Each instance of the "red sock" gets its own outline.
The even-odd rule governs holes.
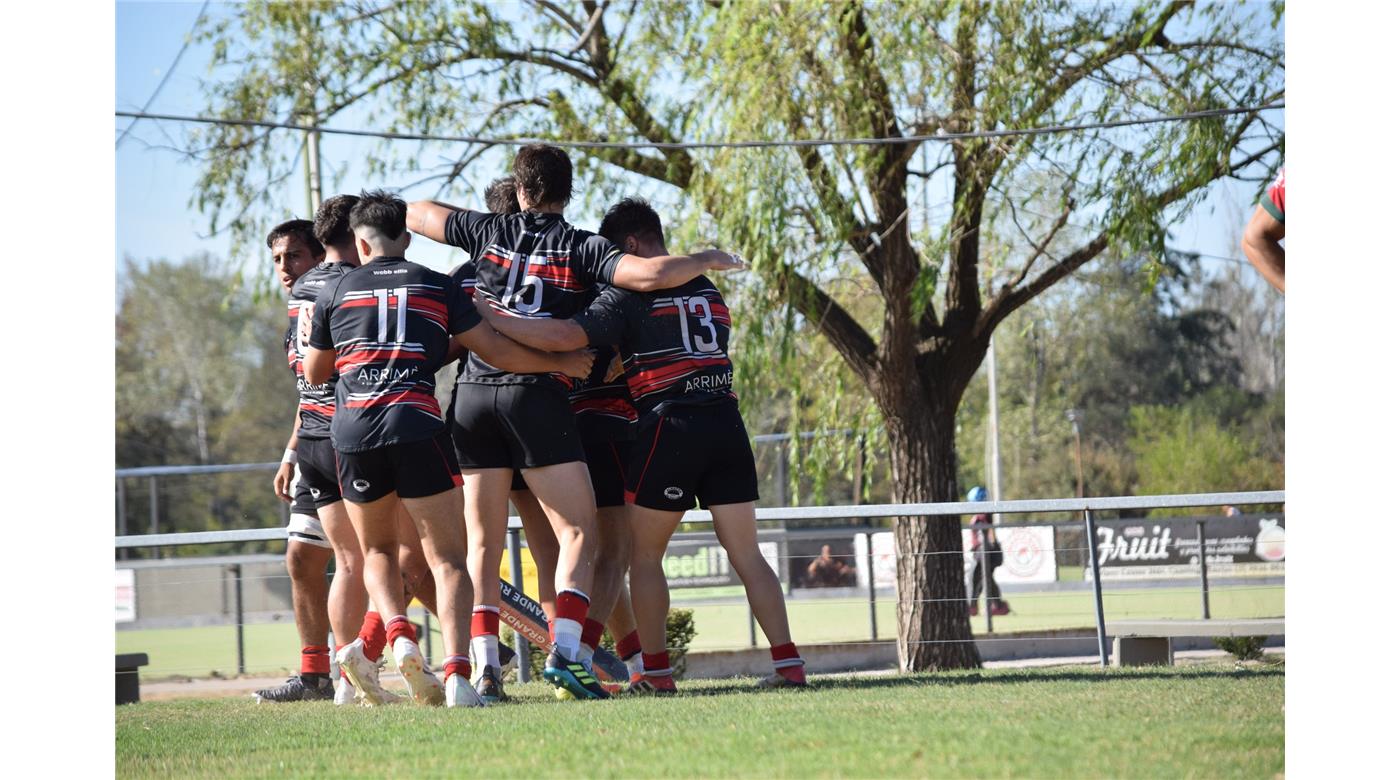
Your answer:
[[[301,651],[301,674],[329,674],[329,647],[325,645],[304,646]]]
[[[556,606],[556,622],[560,620],[573,620],[581,625],[585,622],[590,602],[586,595],[572,590],[564,590],[557,595]]]
[[[802,683],[806,682],[804,662],[799,655],[794,643],[789,643],[772,647],[770,651],[776,673],[793,682]]]
[[[405,637],[415,642],[417,641],[417,635],[416,628],[403,614],[392,618],[388,621],[386,637],[388,642],[392,643],[400,637]]]
[[[675,687],[669,655],[666,651],[656,653],[643,653],[644,676],[646,680],[654,686],[661,689],[674,689]]]
[[[634,630],[619,641],[616,647],[619,657],[625,661],[641,651],[641,647],[638,632]]]
[[[363,642],[366,657],[371,661],[378,661],[381,656],[387,641],[387,637],[384,623],[379,613],[374,611],[370,611],[366,614],[358,636]]]
[[[444,665],[444,679],[448,678],[454,674],[460,674],[466,680],[470,681],[472,669],[469,656],[455,655],[453,656],[448,656]]]
[[[471,621],[470,636],[474,637],[486,635],[499,636],[499,613],[487,607],[479,606],[473,610]]]
[[[580,644],[596,649],[600,642],[605,629],[603,624],[593,619],[589,618],[583,623],[583,629],[580,640]]]

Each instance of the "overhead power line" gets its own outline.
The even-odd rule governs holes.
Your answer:
[[[1178,114],[1090,123],[1053,125],[1033,128],[948,133],[940,131],[934,134],[886,138],[801,139],[694,142],[653,142],[571,141],[525,137],[517,138],[497,138],[390,132],[335,128],[321,126],[245,119],[229,119],[122,111],[115,112],[120,117],[218,125],[229,125],[318,132],[326,134],[381,138],[391,140],[431,141],[499,145],[522,145],[544,143],[560,147],[590,149],[705,149],[883,145],[1051,134],[1096,129],[1102,129],[1228,116],[1284,108],[1284,102],[1258,106],[1214,109]]]
[[[209,4],[209,0],[205,0],[184,42],[171,63],[166,69],[160,81],[141,109],[143,114],[148,110],[162,90],[194,38],[195,33],[204,16]],[[140,119],[138,116],[126,127],[116,141],[116,147],[120,148],[122,143]]]

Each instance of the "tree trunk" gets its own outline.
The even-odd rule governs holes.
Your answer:
[[[978,668],[982,662],[972,638],[967,610],[959,516],[896,517],[894,525],[897,559],[897,620],[899,661],[903,671],[915,671]],[[904,398],[886,399],[899,408],[884,410],[890,443],[894,501],[902,503],[956,501],[957,489],[954,437],[954,406],[924,397],[907,385],[899,387],[887,385],[883,388]]]

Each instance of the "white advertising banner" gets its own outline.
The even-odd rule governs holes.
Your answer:
[[[894,538],[892,532],[880,532],[870,535],[870,544],[873,549],[873,556],[875,583],[876,588],[894,588],[896,583],[896,562]],[[859,587],[868,588],[870,580],[870,550],[867,546],[867,534],[858,534],[853,537],[857,572],[857,580]]]
[[[993,571],[999,585],[1052,583],[1057,580],[1054,545],[1054,534],[1052,526],[998,526],[995,532],[1003,552],[1003,563]],[[975,565],[975,556],[972,552],[972,529],[964,527],[962,531],[965,570],[969,572]]]
[[[136,621],[136,613],[134,575],[133,569],[116,569],[116,586],[115,590],[116,612],[115,622],[119,623]]]

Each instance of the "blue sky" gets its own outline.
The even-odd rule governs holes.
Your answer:
[[[116,262],[127,256],[140,260],[159,258],[180,259],[202,251],[224,256],[229,250],[229,240],[223,235],[209,236],[207,220],[189,201],[197,175],[197,162],[186,160],[175,150],[186,128],[178,124],[142,120],[116,152]],[[138,110],[155,90],[199,13],[200,2],[119,2],[116,8],[116,107],[122,110]],[[1223,181],[1214,186],[1208,198],[1173,229],[1174,247],[1224,257],[1240,257],[1237,247],[1239,229],[1252,209],[1254,185]],[[208,48],[196,44],[189,47],[150,110],[156,113],[198,115],[205,104],[198,84],[210,58]],[[321,142],[325,170],[345,168],[344,184],[356,190],[363,182],[359,162],[375,151],[375,140],[328,136]],[[444,271],[460,259],[457,252],[429,241],[419,241],[409,253],[416,260]],[[305,211],[304,179],[296,175],[286,182],[284,196],[291,213]],[[433,185],[406,191],[407,196],[431,197]],[[132,120],[114,117],[114,139]],[[589,225],[598,215],[573,213],[578,224]],[[209,14],[228,13],[225,5],[211,2]],[[327,195],[336,191],[331,176],[323,175]]]

